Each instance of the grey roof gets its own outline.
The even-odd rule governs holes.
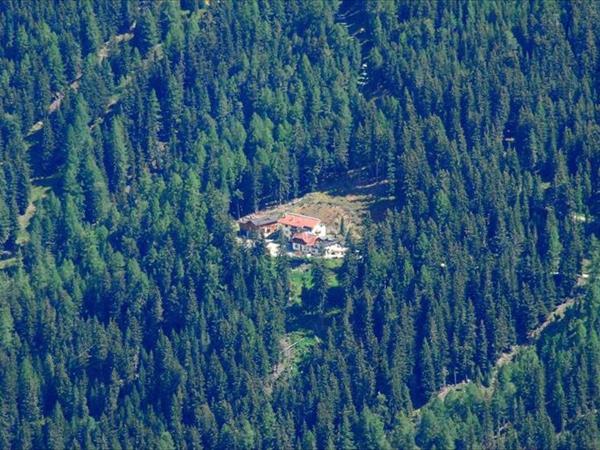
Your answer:
[[[270,224],[277,222],[278,218],[277,216],[264,216],[266,217],[262,217],[254,218],[247,221],[249,222],[256,226],[262,226]]]

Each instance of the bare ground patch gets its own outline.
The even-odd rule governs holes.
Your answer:
[[[268,207],[249,216],[291,213],[303,214],[319,218],[326,226],[329,234],[340,235],[344,229],[356,238],[360,236],[365,219],[369,215],[376,220],[384,216],[386,211],[393,203],[393,196],[389,196],[389,183],[385,181],[371,181],[363,179],[360,171],[355,171],[346,178],[324,186],[322,190],[312,192],[289,202]]]

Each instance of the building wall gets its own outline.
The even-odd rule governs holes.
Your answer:
[[[269,255],[269,256],[274,257],[279,256],[280,252],[280,244],[278,244],[274,242],[269,242],[266,246],[267,251]]]
[[[240,226],[240,230],[244,235],[248,236],[252,236],[252,235],[257,233],[257,229],[252,224],[248,223],[241,223]]]
[[[285,225],[280,225],[280,228],[283,232],[285,236],[290,236],[295,233],[305,231],[311,232],[321,238],[326,238],[326,226],[323,224],[319,224],[313,229],[302,228],[292,227]]]
[[[274,223],[261,227],[261,233],[263,237],[266,237],[274,233],[278,228],[278,223]]]
[[[330,259],[339,258],[343,258],[347,252],[347,248],[340,245],[331,245],[333,246],[326,247],[324,250],[323,254],[324,258],[332,258]]]
[[[325,238],[326,236],[326,226],[322,223],[318,225],[312,230],[313,233],[321,238]]]
[[[302,244],[294,242],[292,244],[292,248],[293,250],[298,251],[304,254],[309,254],[313,255],[318,254],[319,250],[317,246],[309,246]]]

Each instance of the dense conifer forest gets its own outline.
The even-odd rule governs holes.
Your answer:
[[[600,246],[595,238],[600,214],[600,2],[580,0],[2,0],[0,10],[0,449],[13,449],[596,449],[600,447]],[[287,256],[269,257],[261,244],[249,249],[236,241],[235,219],[269,205],[289,201],[357,171],[367,180],[383,184],[391,201],[385,215],[369,218],[339,268],[314,261],[296,297],[294,263]],[[297,335],[307,336],[302,350],[279,377],[282,343]]]

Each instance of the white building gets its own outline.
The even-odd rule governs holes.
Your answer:
[[[267,241],[266,246],[265,246],[269,256],[271,257],[275,257],[279,256],[280,252],[280,244],[272,241],[268,242]]]
[[[348,250],[348,248],[336,242],[332,243],[326,244],[322,247],[322,254],[323,258],[329,259],[344,258],[344,257]]]

